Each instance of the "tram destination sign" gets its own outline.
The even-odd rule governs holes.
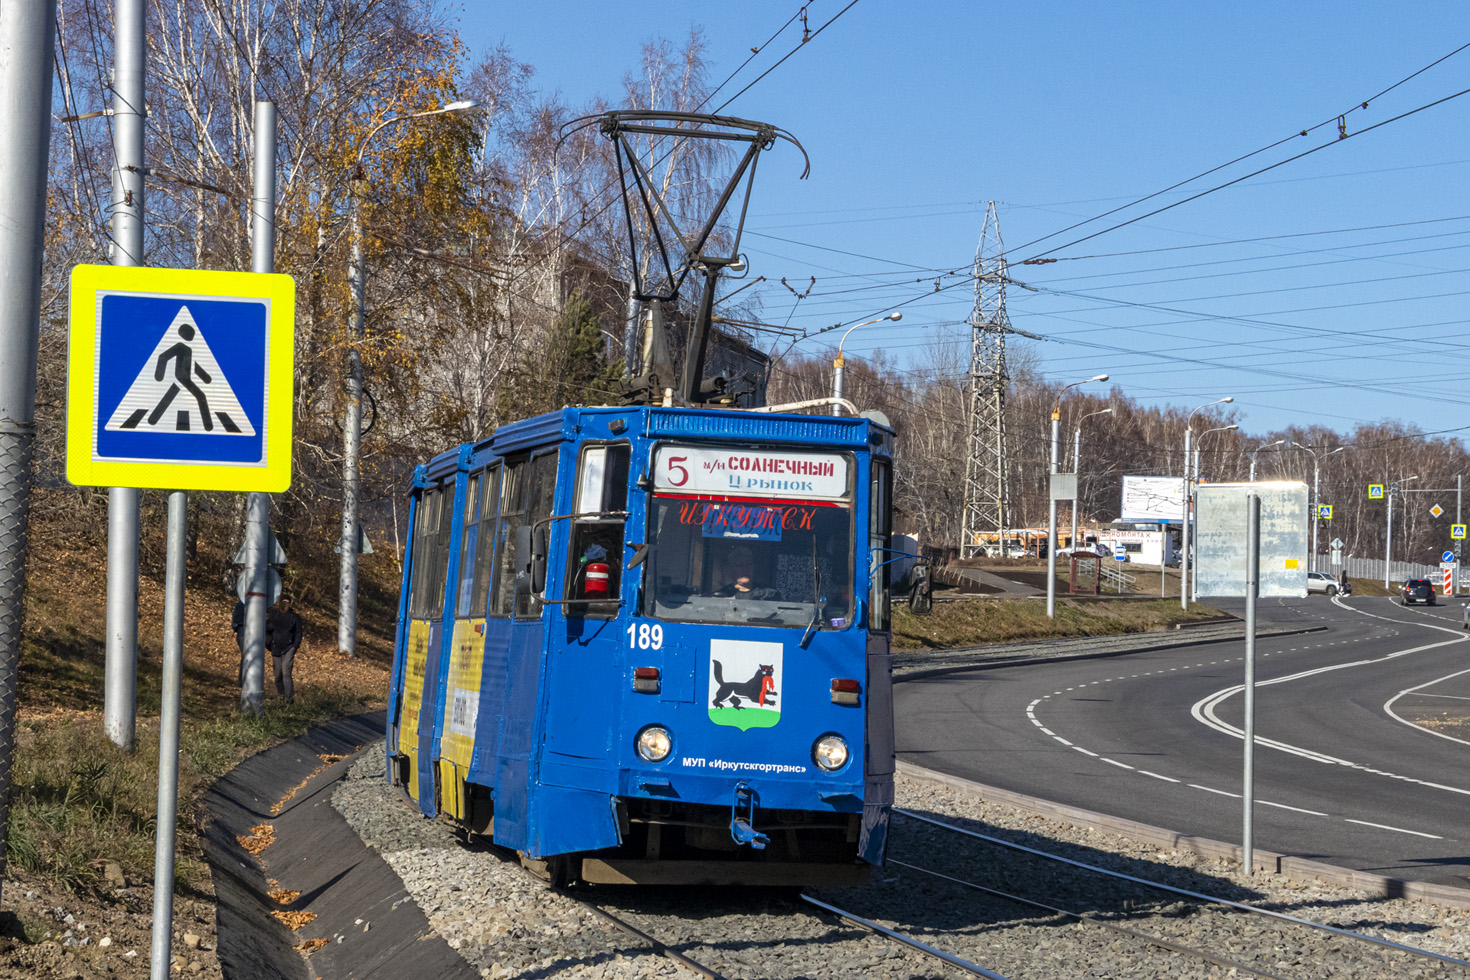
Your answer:
[[[665,445],[658,448],[654,462],[654,486],[656,491],[686,494],[750,495],[759,497],[842,498],[848,494],[850,460],[842,454],[730,449]]]

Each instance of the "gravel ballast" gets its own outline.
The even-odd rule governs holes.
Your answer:
[[[446,824],[421,817],[385,781],[382,743],[363,751],[333,795],[333,804],[364,841],[382,854],[439,935],[484,977],[632,978],[692,975],[533,877],[498,852],[465,841]],[[1350,889],[1277,875],[1241,876],[1230,861],[1157,846],[988,801],[960,788],[900,774],[896,781],[897,806],[1099,866],[1288,913],[1459,958],[1470,956],[1470,913],[1426,903],[1377,897]],[[958,977],[958,971],[900,945],[872,936],[796,900],[791,890],[627,888],[580,888],[579,895],[623,917],[680,952],[730,977]],[[1297,937],[1298,927],[1256,927],[1257,917],[1230,916],[1233,939],[1215,940],[1222,914],[1183,910],[1177,898],[1123,894],[1115,884],[1080,885],[1050,861],[1009,852],[985,852],[911,819],[895,814],[890,856],[922,866],[926,857],[945,856],[948,874],[1113,919],[1129,927],[1290,975],[1355,978],[1470,976],[1458,966],[1381,952],[1365,945]],[[1123,936],[1079,926],[961,888],[925,879],[895,863],[876,873],[863,889],[825,889],[816,897],[894,926],[997,971],[1014,977],[1224,977],[1225,971]],[[986,880],[987,870],[1005,880]]]

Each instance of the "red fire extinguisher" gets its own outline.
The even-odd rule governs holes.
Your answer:
[[[608,564],[603,562],[589,562],[585,567],[584,590],[588,597],[595,595],[606,598],[609,590],[610,569]]]

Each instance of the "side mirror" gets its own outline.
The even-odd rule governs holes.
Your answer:
[[[533,563],[532,554],[532,526],[523,525],[515,528],[512,538],[513,551],[517,562],[513,570],[516,591],[532,589],[531,572]]]
[[[531,529],[530,558],[530,573],[532,592],[538,595],[544,593],[547,573],[547,563],[548,543],[547,539],[548,527],[544,524],[540,524]]]

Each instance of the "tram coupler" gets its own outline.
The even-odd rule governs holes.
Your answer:
[[[759,800],[758,793],[743,780],[736,785],[732,804],[731,833],[732,838],[738,845],[748,845],[757,850],[763,850],[769,842],[768,836],[754,830],[753,826],[755,813]],[[744,815],[740,814],[742,805],[746,808]]]

